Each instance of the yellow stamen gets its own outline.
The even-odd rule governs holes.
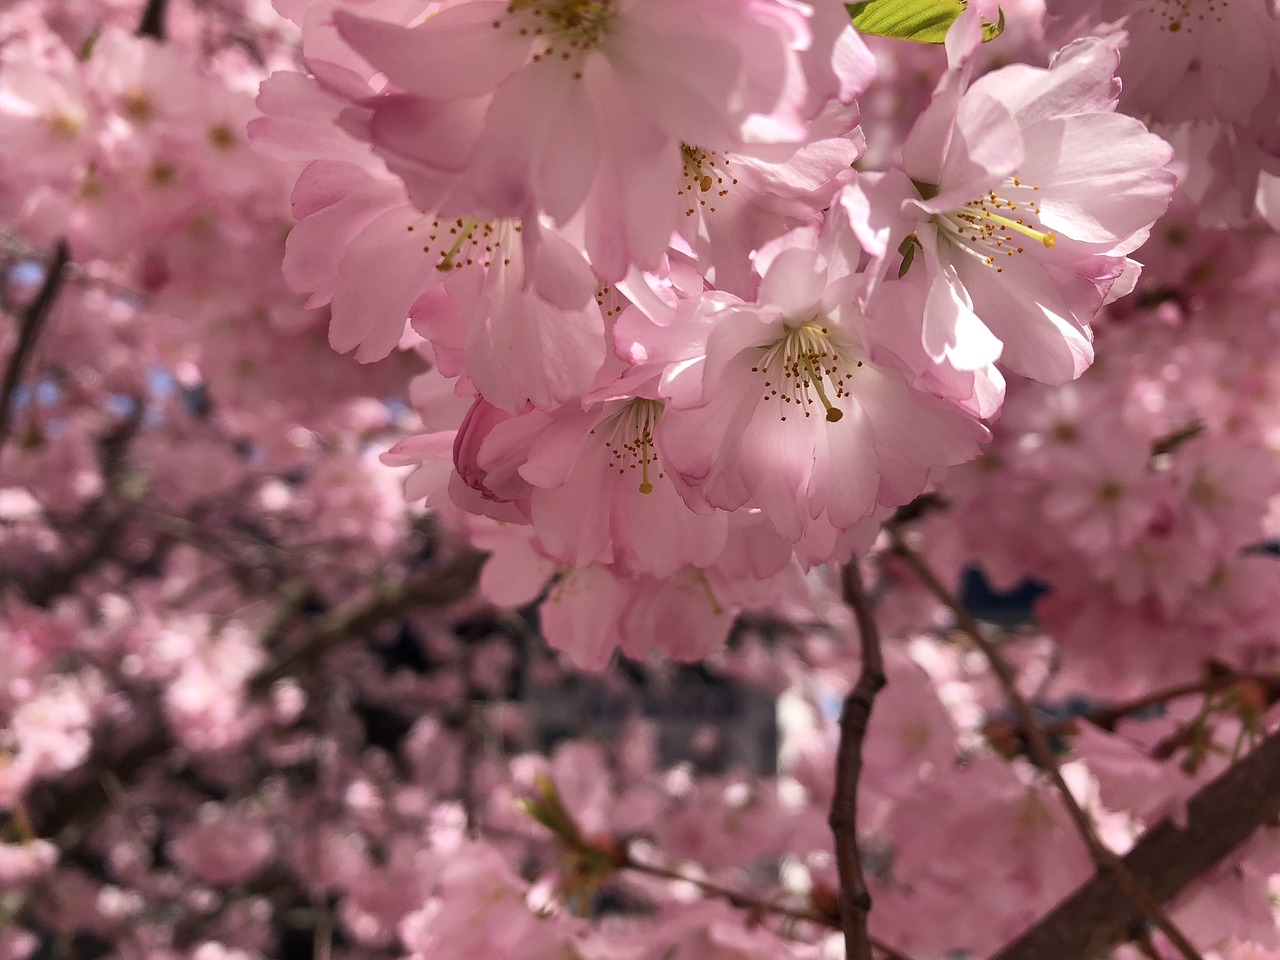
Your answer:
[[[764,400],[779,400],[780,420],[787,421],[787,412],[794,407],[806,417],[812,416],[809,407],[818,402],[824,407],[826,421],[832,423],[842,420],[843,412],[836,404],[827,390],[833,391],[836,402],[850,395],[849,382],[853,369],[862,365],[861,361],[850,361],[842,358],[839,347],[831,340],[828,328],[821,326],[818,317],[795,327],[787,326],[781,338],[765,347],[759,363],[752,367],[752,372],[763,375]]]
[[[640,437],[640,458],[642,474],[642,480],[638,488],[639,492],[646,495],[652,493],[653,487],[649,475],[650,453],[650,442],[647,432]]]
[[[1015,221],[1000,215],[984,210],[982,217],[1040,242],[1047,248],[1053,248],[1056,244],[1056,235],[1051,231],[1041,231],[1030,227],[1020,221]]]
[[[603,444],[610,452],[611,466],[620,476],[639,467],[640,481],[637,490],[646,496],[654,491],[654,486],[650,468],[658,462],[658,455],[654,447],[654,429],[664,406],[661,401],[637,398],[629,401],[615,413],[601,421],[591,433],[607,433],[609,438]],[[666,476],[659,466],[656,479],[661,480]]]
[[[822,375],[815,366],[812,359],[806,355],[801,358],[801,365],[807,373],[810,379],[810,384],[815,391],[826,410],[826,418],[828,422],[837,422],[843,417],[843,412],[831,403],[824,389]]]
[[[479,220],[472,218],[468,218],[464,221],[459,220],[459,227],[456,238],[453,243],[443,255],[436,268],[446,272],[454,269],[455,265],[452,259],[458,254],[462,247],[470,238],[479,225]]]

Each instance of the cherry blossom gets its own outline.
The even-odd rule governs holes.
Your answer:
[[[1060,51],[1048,69],[1012,65],[969,83],[970,62],[977,39],[977,19],[961,20],[947,41],[950,69],[903,144],[903,169],[864,180],[870,214],[863,241],[879,260],[876,272],[888,274],[882,288],[903,284],[924,286],[924,349],[931,362],[969,372],[996,358],[982,336],[988,331],[1000,342],[999,360],[1016,372],[1055,384],[1079,376],[1094,358],[1087,325],[1102,304],[1132,289],[1139,266],[1126,256],[1143,242],[1151,224],[1167,207],[1174,182],[1168,146],[1131,118],[1116,113],[1115,47],[1103,41],[1080,41]],[[887,309],[904,298],[889,296]],[[873,292],[869,313],[877,310]]]

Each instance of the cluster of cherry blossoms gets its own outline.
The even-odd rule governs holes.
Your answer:
[[[412,344],[469,404],[461,416],[395,447],[387,462],[420,466],[409,488],[429,504],[532,528],[501,537],[550,568],[571,571],[552,602],[579,631],[549,636],[582,663],[605,663],[617,623],[633,618],[657,579],[700,582],[700,645],[667,649],[686,658],[713,651],[725,630],[701,628],[744,595],[768,597],[779,574],[863,553],[884,517],[922,492],[932,469],[976,458],[1004,398],[1004,369],[1052,384],[1078,377],[1093,359],[1089,324],[1101,306],[1132,290],[1141,266],[1130,258],[1173,195],[1172,148],[1118,108],[1121,43],[1113,37],[1078,38],[1055,53],[1046,67],[1012,66],[974,79],[983,21],[975,7],[948,34],[946,71],[903,141],[900,166],[857,173],[865,144],[857,99],[874,81],[876,62],[841,4],[765,2],[652,3],[475,1],[432,5],[321,2],[283,7],[302,27],[305,74],[274,74],[263,87],[250,135],[264,151],[308,162],[293,191],[294,226],[283,263],[289,282],[331,308],[330,343],[366,362]],[[420,387],[424,420],[445,420],[437,388]],[[636,639],[637,649],[665,642],[657,632]]]

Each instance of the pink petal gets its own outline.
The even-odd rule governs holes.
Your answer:
[[[401,89],[432,98],[451,99],[473,97],[491,92],[528,59],[531,41],[507,29],[494,29],[493,24],[508,19],[508,4],[503,0],[474,0],[445,8],[418,27],[410,28],[387,22],[359,17],[339,8],[334,11],[334,21],[342,38]]]

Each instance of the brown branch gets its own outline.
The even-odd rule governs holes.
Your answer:
[[[132,413],[97,441],[103,492],[74,517],[50,523],[54,530],[88,529],[91,533],[86,543],[56,566],[26,575],[10,574],[9,578],[19,589],[29,604],[45,608],[76,589],[80,581],[117,557],[119,544],[127,531],[132,512],[138,505],[143,492],[130,490],[127,454],[143,423],[145,406],[136,399]],[[0,568],[0,574],[9,572]]]
[[[1280,817],[1280,730],[1267,736],[1260,745],[1197,792],[1189,802],[1186,827],[1178,828],[1168,818],[1146,831],[1122,861],[1125,868],[1159,903],[1167,903],[1247,840],[1258,827]],[[1133,930],[1141,926],[1145,915],[1127,900],[1115,874],[1100,871],[1038,922],[998,952],[991,960],[1087,960],[1105,954],[1131,937]]]
[[[808,922],[834,929],[839,929],[838,921],[819,912],[791,907],[771,899],[766,899],[745,891],[719,884],[712,881],[687,875],[677,870],[636,860],[629,853],[621,866],[626,869],[658,878],[690,884],[707,896],[724,900],[730,905],[754,915],[773,915],[796,921]]]
[[[835,789],[828,821],[833,834],[840,890],[839,901],[846,956],[850,960],[872,960],[872,946],[868,930],[868,917],[872,904],[863,873],[857,835],[857,796],[862,764],[862,746],[876,695],[886,683],[878,628],[861,580],[856,560],[846,565],[842,573],[844,599],[852,609],[858,626],[861,651],[861,668],[859,678],[844,700],[840,723],[840,736],[836,760]]]
[[[275,681],[289,675],[296,669],[315,662],[338,643],[368,631],[393,618],[417,609],[447,605],[465,597],[472,589],[486,555],[464,550],[449,566],[417,573],[394,586],[331,612],[307,632],[292,652],[266,666],[248,682],[248,695],[256,700],[267,693]],[[107,747],[95,751],[77,779],[73,776],[43,791],[42,813],[33,815],[39,835],[53,838],[70,828],[82,829],[96,821],[113,804],[113,792],[100,773],[110,771],[116,783],[132,784],[170,751],[172,744],[163,728],[158,728],[142,741],[121,752]]]
[[[360,635],[397,615],[416,609],[444,606],[464,598],[473,589],[487,554],[467,550],[461,553],[444,569],[432,568],[412,575],[394,584],[375,591],[366,598],[348,605],[321,619],[297,640],[292,650],[282,655],[250,678],[247,688],[251,697],[259,697],[266,693],[275,682],[319,661],[333,648],[351,637]]]
[[[1175,685],[1117,704],[1087,712],[1079,718],[1087,720],[1104,729],[1113,730],[1118,721],[1132,715],[1166,703],[1172,700],[1195,695],[1210,695],[1230,690],[1242,684],[1255,684],[1267,707],[1280,698],[1280,674],[1268,672],[1237,672],[1226,665],[1219,665],[1199,680]]]
[[[19,319],[20,328],[17,342],[5,368],[3,379],[0,383],[0,451],[4,445],[11,430],[13,407],[17,391],[22,379],[24,369],[31,357],[56,300],[70,261],[70,249],[66,240],[59,240],[55,247],[53,255],[46,267],[44,281],[34,300],[24,309]]]
[[[1085,721],[1105,730],[1114,731],[1119,721],[1178,699],[1193,696],[1207,696],[1237,689],[1242,685],[1254,687],[1258,700],[1265,709],[1280,700],[1280,674],[1272,672],[1238,672],[1227,664],[1210,663],[1203,678],[1165,687],[1132,699],[1086,711],[1077,715],[1038,724],[1049,737],[1072,734],[1077,731],[1079,722]],[[1011,754],[1017,752],[1015,738],[1023,738],[1021,726],[1010,718],[1001,718],[988,723],[985,732],[989,739],[995,739],[997,748]]]
[[[1014,673],[995,646],[983,634],[975,618],[946,587],[923,559],[906,545],[900,531],[891,529],[894,551],[903,558],[936,598],[950,609],[961,629],[984,655],[1017,716],[1037,764],[1050,777],[1093,860],[1100,876],[1111,876],[1117,887],[1145,919],[1160,929],[1186,960],[1201,960],[1199,953],[1177,926],[1165,915],[1158,901],[1133,874],[1119,857],[1100,840],[1089,816],[1077,802],[1061,773],[1054,752],[1029,703],[1018,690]]]
[[[462,639],[461,664],[464,698],[462,709],[462,746],[460,756],[459,789],[464,818],[466,833],[473,840],[480,839],[480,820],[477,793],[477,767],[483,744],[480,712],[478,708],[479,692],[476,687],[475,672],[475,658],[476,646],[484,636],[484,630],[468,629]]]

